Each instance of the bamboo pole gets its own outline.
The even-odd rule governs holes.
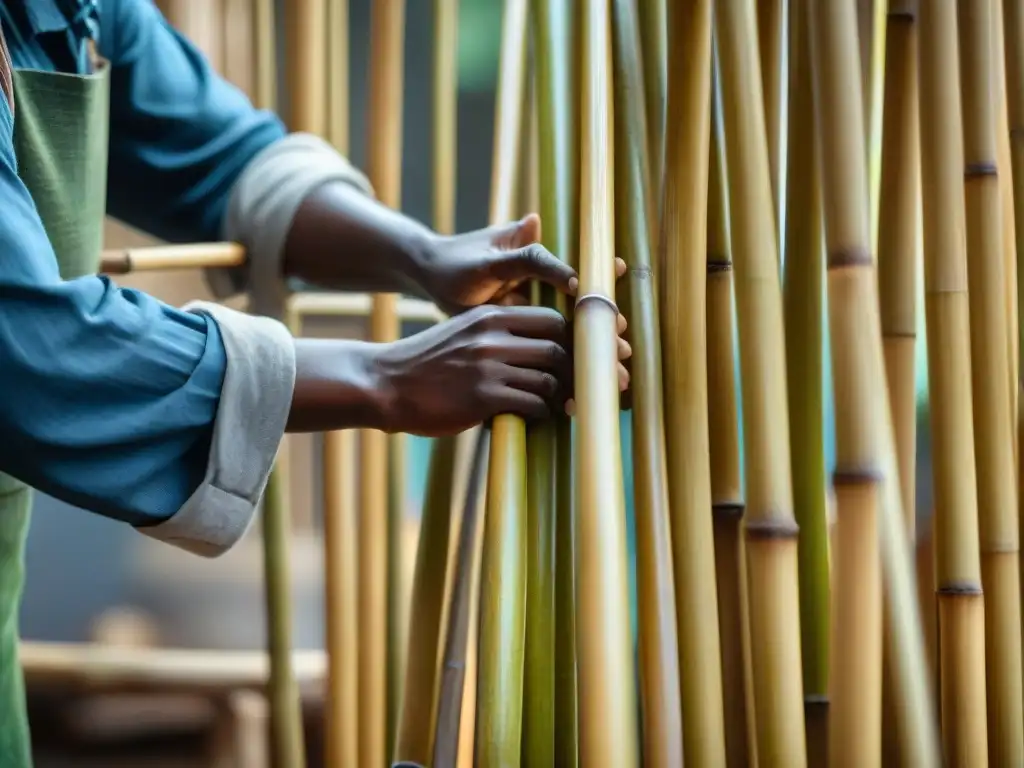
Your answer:
[[[493,422],[481,578],[476,730],[476,761],[480,767],[515,765],[520,763],[525,629],[526,505],[526,430],[522,419],[509,415],[498,416]],[[491,186],[490,220],[493,225],[511,220],[514,216],[526,88],[527,0],[506,0],[503,20]]]
[[[792,0],[789,9],[789,81],[788,146],[795,149],[788,153],[784,279],[784,300],[794,513],[801,532],[798,551],[804,698],[810,764],[824,764],[829,707],[829,630],[830,608],[829,532],[826,503],[823,342],[823,232],[818,159],[815,132],[809,25],[805,0]]]
[[[327,133],[328,66],[327,37],[325,33],[327,22],[327,9],[326,0],[289,0],[285,3],[286,15],[286,80],[288,85],[289,111],[289,129],[298,132],[307,132],[322,136]]]
[[[275,7],[275,0],[252,0],[254,8],[253,14],[256,58],[255,59],[255,90],[254,105],[261,109],[272,110],[277,107],[277,57]]]
[[[440,672],[439,663],[444,640],[442,621],[448,561],[458,438],[450,436],[435,440],[431,452],[427,492],[423,509],[410,604],[410,626],[416,627],[415,635],[408,634],[401,702],[396,729],[396,740],[393,759],[427,765],[431,756]],[[434,0],[432,151],[434,223],[435,231],[450,234],[455,230],[456,166],[458,0]]]
[[[638,7],[640,30],[640,46],[643,59],[643,81],[645,96],[646,124],[650,182],[652,186],[652,197],[654,205],[660,205],[665,146],[664,141],[668,75],[667,30],[667,0],[638,0]]]
[[[715,541],[715,559],[722,665],[727,765],[737,768],[756,764],[749,626],[747,606],[745,553],[742,533],[743,505],[735,367],[733,283],[731,248],[729,243],[726,182],[727,176],[719,79],[714,65],[709,160],[707,257],[707,324],[709,441],[712,511]]]
[[[326,0],[325,30],[327,47],[326,110],[327,137],[331,144],[341,152],[347,154],[349,147],[349,101],[350,95],[349,72],[349,0]]]
[[[760,56],[763,99],[773,206],[778,230],[783,200],[781,166],[783,133],[782,122],[784,97],[783,93],[786,81],[783,65],[783,56],[787,46],[786,26],[785,21],[789,0],[757,0],[757,20],[758,48]]]
[[[728,184],[738,313],[747,489],[746,546],[758,764],[796,768],[806,764],[798,600],[796,526],[792,512],[783,317],[769,162],[752,0],[739,0],[716,7],[716,22],[730,179]]]
[[[903,766],[938,766],[939,758],[923,652],[923,640],[904,524],[885,374],[876,278],[869,247],[870,221],[862,115],[854,4],[849,0],[831,6],[826,13],[816,2],[809,2],[817,127],[822,160],[822,194],[828,258],[828,293],[837,422],[837,492],[846,495],[840,517],[857,515],[878,526],[887,598],[885,639],[892,677],[895,724],[903,750]],[[833,637],[833,676],[846,659]],[[846,576],[837,572],[837,593]],[[867,759],[878,762],[876,745]],[[880,685],[874,684],[871,694],[873,703]],[[877,649],[871,662],[880,669]],[[845,759],[831,745],[836,760]],[[849,626],[841,618],[834,627]],[[865,562],[868,577],[874,565]],[[877,678],[878,672],[864,671]]]
[[[965,239],[963,161],[956,8],[948,3],[924,2],[919,12],[921,155],[924,223],[926,307],[935,498],[935,544],[937,567],[942,732],[945,758],[955,765],[987,765],[986,715],[984,664],[984,609],[979,558],[977,482],[975,469]]]
[[[396,439],[377,431],[363,431],[362,436],[359,543],[360,557],[359,590],[359,694],[360,702],[359,765],[384,766],[388,750],[389,692],[389,671],[392,643],[396,641],[389,596],[398,590],[390,564],[392,543],[392,507],[389,503],[389,443]],[[400,206],[401,183],[402,113],[405,7],[405,0],[374,0],[371,17],[368,124],[368,174],[382,203],[396,209]],[[393,294],[380,294],[374,297],[370,320],[370,338],[377,342],[392,341],[399,336],[400,328],[395,310],[397,297]]]
[[[634,487],[637,545],[638,641],[644,764],[652,768],[680,766],[683,762],[683,732],[680,696],[680,666],[669,509],[668,477],[662,393],[662,359],[650,237],[653,206],[647,151],[648,137],[643,98],[643,76],[638,17],[632,0],[616,0],[613,6],[615,88],[615,173],[617,181],[616,208],[620,220],[616,232],[616,248],[626,262],[632,312],[632,342],[637,353],[632,362]],[[706,557],[703,590],[713,590],[713,561]],[[710,16],[703,31],[710,39]],[[699,254],[699,271],[704,272],[703,254]]]
[[[699,765],[722,765],[725,761],[722,678],[715,573],[713,520],[707,513],[711,506],[706,335],[707,214],[712,18],[711,2],[698,1],[669,6],[670,73],[666,128],[666,164],[663,186],[662,251],[664,303],[660,306],[663,344],[663,388],[669,394],[664,403],[667,479],[670,504],[675,596],[680,609],[677,617],[683,745],[688,759]]]
[[[605,4],[587,3],[582,15],[581,100],[580,257],[579,290],[574,317],[577,422],[578,430],[576,480],[578,511],[576,623],[579,685],[579,758],[582,768],[609,765],[626,768],[638,765],[636,706],[627,588],[625,515],[619,422],[614,253],[614,169],[611,156],[614,134],[612,115],[611,36],[609,7]]]
[[[101,254],[100,271],[105,274],[122,275],[136,272],[190,269],[227,268],[242,266],[246,261],[246,253],[244,247],[236,243],[198,243],[200,244],[165,245],[136,248],[106,250]]]
[[[985,626],[986,676],[989,757],[995,765],[1024,765],[1024,703],[1022,699],[1021,620],[1019,569],[1019,540],[1010,389],[1006,386],[1010,367],[1005,283],[1001,189],[998,180],[996,127],[997,114],[993,88],[992,23],[991,3],[999,0],[979,0],[958,6],[964,150],[971,354],[975,452],[978,470],[978,505],[982,582],[986,597]]]
[[[463,745],[466,728],[465,701],[475,702],[471,657],[474,653],[474,598],[478,591],[478,576],[482,527],[478,524],[483,504],[484,479],[490,437],[486,430],[480,430],[476,437],[466,489],[453,573],[443,655],[444,663],[439,687],[438,704],[431,765],[435,768],[454,768],[472,764],[472,747],[470,742],[468,757]]]
[[[864,135],[867,143],[867,153],[872,243],[877,243],[878,234],[881,170],[883,106],[888,0],[857,0],[857,20],[863,102]]]

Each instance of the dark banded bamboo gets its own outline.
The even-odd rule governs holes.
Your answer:
[[[954,765],[986,765],[988,760],[986,729],[984,602],[980,572],[977,485],[975,465],[968,308],[961,107],[956,9],[952,3],[923,2],[919,10],[920,112],[925,261],[925,301],[929,360],[930,408],[935,500],[935,545],[937,568],[942,733],[945,759]]]
[[[742,384],[747,505],[745,529],[758,765],[797,768],[806,764],[798,600],[797,527],[793,517],[782,298],[758,52],[754,0],[738,0],[716,6],[716,26],[729,174],[730,228],[734,262]]]
[[[402,439],[374,431],[364,431],[362,435],[359,543],[359,690],[360,710],[359,765],[384,766],[389,750],[388,734],[389,702],[389,663],[395,628],[391,624],[391,599],[397,588],[389,562],[392,547],[389,460],[389,442]],[[374,0],[371,13],[368,124],[368,175],[381,202],[396,209],[400,206],[401,184],[403,64],[405,0]],[[400,329],[395,309],[396,295],[381,294],[374,297],[370,320],[370,336],[373,341],[385,342],[397,339]]]
[[[838,537],[834,609],[838,615],[857,607],[858,597],[844,587],[856,574],[846,574],[844,559],[854,565],[861,551],[849,546],[859,538],[863,547],[878,552],[873,543],[879,540],[886,592],[886,653],[891,669],[895,724],[903,750],[903,766],[937,766],[939,762],[909,548],[907,543],[886,383],[876,275],[869,248],[870,224],[867,171],[854,1],[848,0],[825,9],[813,0],[809,1],[817,133],[822,160],[822,195],[828,258],[827,278],[833,374],[836,402]],[[851,623],[841,614],[833,625],[832,656],[833,711],[839,710],[840,694],[861,693],[861,700],[870,696],[871,717],[879,715],[881,656],[875,642],[870,661],[876,669],[866,669],[867,659],[837,634]],[[831,759],[841,764],[858,764],[836,748],[855,740],[848,731],[859,726],[838,713],[829,732]],[[856,652],[857,670],[874,678],[870,690],[862,682],[846,680],[847,652]],[[875,765],[881,759],[877,736],[869,751],[856,752]],[[857,537],[857,523],[871,525],[870,536]],[[864,576],[871,578],[876,565],[863,559]],[[878,586],[867,583],[876,601]],[[873,633],[882,634],[876,618]]]
[[[788,141],[786,199],[787,222],[785,235],[784,298],[794,512],[800,531],[798,554],[803,685],[809,762],[813,765],[824,765],[829,708],[829,629],[830,609],[829,530],[826,506],[823,304],[824,263],[822,216],[814,116],[810,43],[806,0],[791,0],[789,7],[789,38]]]
[[[726,165],[721,105],[716,70],[713,66],[712,112],[709,151],[707,257],[707,330],[709,441],[712,509],[722,671],[725,737],[727,766],[738,768],[756,764],[753,703],[745,555],[742,526],[744,508],[742,491],[734,334],[735,330],[732,263],[728,232]]]
[[[669,29],[670,73],[666,126],[661,238],[664,302],[660,307],[662,339],[665,434],[676,602],[685,608],[677,615],[683,744],[687,758],[697,764],[719,765],[725,762],[722,679],[715,575],[713,522],[708,512],[711,507],[706,329],[707,176],[710,126],[712,9],[709,1],[672,3],[668,13]]]
[[[480,768],[520,765],[525,631],[525,595],[527,506],[526,431],[522,419],[509,415],[498,416],[493,422],[481,578],[476,735],[476,761]],[[497,91],[494,146],[491,185],[490,220],[493,225],[514,219],[524,116],[528,0],[506,0],[503,20],[501,53]]]
[[[978,508],[982,582],[985,593],[985,643],[989,757],[994,765],[1024,765],[1024,703],[1022,699],[1021,616],[1019,570],[1019,539],[1010,390],[1006,385],[1010,365],[1005,287],[1005,252],[1003,247],[1002,202],[998,176],[996,131],[997,113],[993,87],[992,22],[991,5],[999,0],[976,0],[958,6],[964,153],[971,354],[975,453],[978,475]]]
[[[638,19],[633,0],[618,0],[613,4],[616,210],[616,250],[627,263],[627,285],[631,299],[632,379],[633,407],[632,412],[638,618],[638,644],[644,765],[650,768],[669,768],[683,764],[683,732],[680,698],[680,667],[669,507],[659,325],[650,244],[652,197],[647,151],[648,135],[643,97],[643,74]],[[703,589],[713,589],[713,563],[706,563]],[[704,32],[710,39],[710,16]],[[668,182],[678,188],[678,178]]]
[[[580,209],[579,288],[574,317],[575,390],[578,433],[575,482],[578,516],[576,617],[578,668],[579,761],[582,768],[611,765],[621,768],[634,768],[639,762],[634,669],[628,601],[625,507],[619,426],[614,249],[614,192],[611,23],[607,3],[585,3],[582,15]]]

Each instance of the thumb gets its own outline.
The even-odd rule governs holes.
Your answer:
[[[557,258],[537,242],[512,250],[494,252],[490,265],[490,272],[493,277],[503,282],[515,284],[529,280],[538,280],[551,286],[564,293],[574,295],[578,286],[578,280],[575,270]]]
[[[501,250],[509,250],[523,247],[539,241],[541,233],[540,219],[537,214],[529,214],[521,220],[491,227],[486,230],[490,244],[494,248]]]

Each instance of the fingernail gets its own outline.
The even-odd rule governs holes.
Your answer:
[[[574,295],[578,290],[579,281],[577,277],[573,277],[569,279],[568,286],[569,292]]]

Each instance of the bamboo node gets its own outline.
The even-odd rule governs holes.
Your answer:
[[[708,258],[707,263],[707,269],[708,273],[714,273],[731,271],[733,267],[732,261],[726,258],[714,257],[716,258]]]
[[[912,23],[916,21],[916,15],[914,11],[909,9],[901,9],[897,10],[889,10],[886,17],[888,23]]]
[[[810,707],[828,707],[830,703],[829,697],[824,694],[805,694],[804,699],[805,706]]]
[[[642,280],[645,280],[653,278],[653,269],[648,266],[637,266],[629,268],[628,273],[629,277],[635,277]]]
[[[998,177],[998,169],[995,163],[991,162],[981,162],[966,164],[964,172],[964,178],[968,180],[976,178],[991,177]]]
[[[732,502],[724,502],[714,503],[712,507],[713,515],[716,519],[723,520],[739,519],[743,517],[745,506],[743,502],[734,501]]]
[[[983,595],[983,589],[979,584],[971,582],[962,582],[958,583],[954,582],[937,588],[936,591],[937,596],[944,597],[975,597]]]
[[[832,482],[834,486],[856,486],[869,485],[881,483],[884,478],[882,472],[876,469],[850,467],[852,468],[837,468],[833,473]]]
[[[583,303],[594,300],[609,306],[617,315],[621,312],[614,300],[602,294],[596,293],[588,293],[576,298],[575,307],[577,311]]]
[[[870,252],[865,248],[857,246],[838,249],[829,253],[827,261],[828,269],[838,269],[850,267],[873,266],[873,260]]]
[[[748,538],[756,540],[775,539],[797,539],[799,534],[799,527],[796,521],[769,519],[767,520],[750,520],[746,522],[745,527]]]

